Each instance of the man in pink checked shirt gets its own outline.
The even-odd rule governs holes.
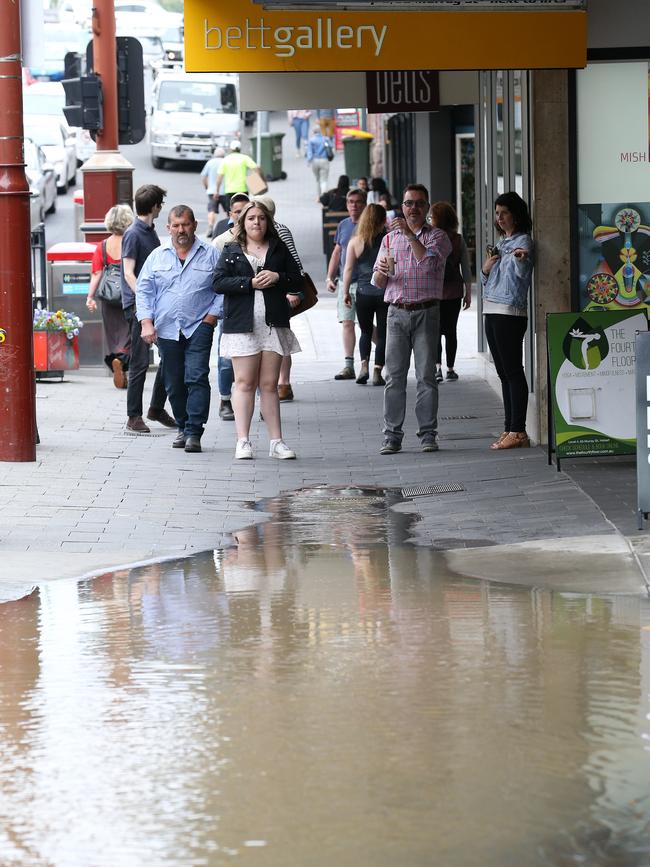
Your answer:
[[[438,451],[437,431],[438,386],[435,380],[436,354],[439,335],[439,301],[442,296],[445,261],[451,250],[451,244],[446,232],[428,225],[425,219],[429,209],[429,191],[421,184],[410,184],[404,190],[402,206],[404,216],[396,217],[391,223],[389,233],[383,240],[375,266],[373,282],[385,290],[384,300],[389,303],[387,322],[383,432],[384,440],[380,453],[390,455],[401,451],[405,416],[407,378],[413,353],[416,378],[416,393],[415,412],[418,423],[417,434],[422,452]]]

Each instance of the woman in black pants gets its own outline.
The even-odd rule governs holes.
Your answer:
[[[526,430],[526,416],[528,396],[528,387],[522,361],[524,336],[527,328],[527,311],[533,261],[532,223],[526,203],[515,191],[499,195],[495,202],[495,227],[502,238],[495,247],[489,247],[481,272],[486,337],[502,387],[504,407],[504,431],[492,445],[491,449],[508,449],[531,446]]]
[[[376,341],[372,385],[386,385],[381,373],[385,359],[386,325],[388,305],[384,300],[384,290],[374,286],[371,282],[374,267],[382,240],[386,232],[386,210],[382,205],[370,204],[363,211],[355,234],[348,244],[343,279],[343,294],[344,302],[348,307],[352,304],[350,289],[353,271],[356,264],[357,276],[356,303],[357,318],[362,333],[359,342],[361,362],[361,370],[356,380],[357,384],[366,384],[369,379],[369,362],[374,323],[376,319]]]
[[[452,250],[446,261],[445,268],[442,299],[440,305],[440,332],[437,351],[436,382],[443,381],[442,365],[442,339],[444,336],[447,367],[446,380],[456,381],[459,377],[454,368],[457,349],[457,323],[461,309],[466,310],[471,306],[471,267],[467,247],[463,238],[458,232],[458,216],[450,203],[441,201],[432,205],[429,216],[431,225],[446,232],[452,244]]]

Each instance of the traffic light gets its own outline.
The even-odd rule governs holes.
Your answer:
[[[142,46],[139,40],[133,37],[116,37],[118,120],[118,128],[119,144],[136,144],[144,138],[146,130],[146,114],[144,94],[144,82]],[[86,64],[88,69],[93,69],[93,44],[91,40],[86,49]]]
[[[103,125],[102,94],[100,78],[95,75],[87,75],[71,78],[62,80],[66,98],[66,104],[62,110],[70,127],[80,127],[84,129],[94,131],[102,129]]]

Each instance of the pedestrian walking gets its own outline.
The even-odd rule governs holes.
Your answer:
[[[250,156],[241,153],[241,144],[239,140],[235,139],[230,142],[230,152],[224,159],[219,169],[216,180],[216,193],[220,194],[223,185],[225,197],[224,209],[229,210],[231,196],[236,193],[247,193],[248,188],[247,183],[248,172],[256,172],[266,186],[266,181],[261,168]]]
[[[137,316],[141,324],[143,340],[150,345],[156,341],[162,358],[165,383],[179,432],[171,445],[191,453],[202,452],[201,439],[209,413],[210,400],[209,363],[214,331],[218,317],[222,315],[223,299],[214,293],[213,275],[219,261],[219,251],[196,236],[197,223],[192,209],[185,205],[177,205],[170,210],[167,227],[171,240],[153,251],[146,261],[138,277],[137,292]]]
[[[492,445],[491,449],[508,449],[531,446],[526,430],[526,417],[529,391],[522,360],[524,338],[528,322],[528,294],[530,289],[533,263],[532,221],[525,201],[515,191],[499,195],[495,202],[495,228],[502,238],[495,247],[489,247],[481,271],[485,333],[501,384],[504,407],[504,431]]]
[[[135,219],[133,212],[128,205],[120,204],[111,208],[105,216],[104,224],[110,233],[109,237],[97,245],[92,258],[91,269],[92,274],[86,302],[87,309],[91,312],[97,311],[95,295],[103,275],[107,268],[115,268],[118,279],[121,260],[122,240],[125,232]],[[130,328],[123,310],[121,298],[115,304],[100,300],[104,339],[107,352],[104,360],[112,374],[115,388],[127,388],[127,372],[129,364],[130,346]]]
[[[207,216],[208,228],[206,234],[207,240],[212,237],[221,201],[217,189],[217,178],[222,163],[225,156],[225,150],[221,147],[216,147],[213,152],[213,156],[206,162],[201,172],[201,180],[207,194]],[[227,214],[228,208],[223,205],[223,209]]]
[[[329,168],[330,162],[329,155],[333,153],[332,145],[331,141],[322,134],[319,126],[315,126],[308,141],[307,148],[306,159],[312,170],[316,181],[317,191],[316,201],[319,202],[322,195],[326,193],[329,174]]]
[[[349,380],[355,378],[354,361],[354,353],[356,341],[355,325],[356,311],[355,305],[357,273],[353,268],[349,290],[351,301],[349,305],[345,304],[344,299],[342,275],[344,271],[347,246],[355,231],[362,213],[366,205],[366,194],[360,190],[352,189],[346,195],[346,207],[349,215],[338,224],[335,240],[335,245],[327,268],[326,288],[332,293],[337,292],[337,310],[338,320],[341,325],[344,354],[344,367],[334,376],[335,380]]]
[[[336,126],[335,121],[335,109],[318,109],[316,113],[320,130],[323,136],[332,139],[334,138]]]
[[[461,308],[466,311],[471,305],[471,284],[472,280],[470,259],[465,240],[458,232],[459,221],[456,212],[450,203],[442,201],[432,204],[429,215],[431,225],[446,232],[452,245],[452,249],[446,261],[443,282],[443,294],[440,304],[440,334],[438,344],[436,367],[436,382],[443,382],[442,361],[442,340],[444,336],[447,372],[446,377],[447,381],[458,381],[458,375],[455,370],[455,362],[457,350],[457,324]]]
[[[402,206],[405,217],[399,216],[392,221],[389,232],[383,239],[375,267],[374,284],[385,289],[384,299],[389,303],[387,322],[383,432],[384,439],[380,454],[391,455],[401,451],[405,416],[407,378],[413,354],[416,379],[416,395],[415,412],[418,424],[417,434],[424,452],[438,451],[437,431],[438,385],[435,379],[435,362],[439,331],[439,304],[442,297],[444,266],[452,245],[446,233],[427,224],[426,217],[430,206],[427,188],[420,184],[410,184],[404,190]]]
[[[155,221],[160,215],[167,191],[156,185],[144,185],[137,189],[134,198],[137,218],[125,232],[122,244],[122,302],[125,315],[130,327],[130,355],[127,391],[127,416],[126,429],[132,433],[143,434],[150,433],[150,429],[143,419],[143,394],[146,375],[149,365],[149,345],[141,339],[141,327],[136,314],[137,278],[149,254],[161,244],[155,229]],[[175,428],[176,422],[165,409],[167,397],[163,380],[162,360],[155,377],[147,416],[148,420],[156,421],[166,427]]]
[[[261,203],[251,202],[243,211],[236,228],[234,242],[225,246],[214,279],[215,291],[224,295],[224,331],[221,348],[223,354],[232,358],[235,375],[233,398],[237,436],[235,459],[253,459],[253,452],[249,434],[256,392],[259,387],[261,409],[270,437],[270,457],[280,459],[294,459],[297,454],[284,443],[281,426],[280,405],[277,387],[282,356],[300,351],[299,343],[290,328],[290,307],[299,305],[301,277],[298,267],[286,246],[279,238],[268,210]]]
[[[219,417],[225,421],[234,421],[235,417],[232,405],[232,390],[234,382],[234,374],[232,360],[223,356],[221,352],[221,341],[223,333],[223,319],[220,319],[217,328],[217,342],[218,352],[217,373],[218,385],[220,396]],[[228,225],[222,233],[217,235],[212,241],[212,245],[221,252],[226,244],[234,240],[233,233],[241,213],[250,200],[248,194],[238,193],[231,196]]]
[[[350,307],[352,303],[350,287],[355,268],[357,273],[356,312],[361,334],[359,341],[361,368],[356,380],[357,384],[366,384],[369,380],[369,364],[374,325],[376,319],[376,341],[372,384],[376,386],[386,385],[381,373],[385,362],[386,320],[389,305],[384,301],[384,291],[372,283],[373,271],[383,238],[386,234],[386,211],[380,204],[369,204],[362,212],[355,235],[348,244],[343,280],[344,303]]]
[[[302,276],[304,272],[302,263],[296,247],[292,232],[287,226],[276,221],[276,206],[274,200],[268,196],[259,196],[254,198],[254,201],[259,202],[267,208],[273,220],[273,224],[280,238],[284,242],[297,265]],[[282,359],[278,383],[278,394],[280,402],[291,401],[295,398],[290,380],[292,364],[292,355],[287,353]]]
[[[299,110],[291,110],[287,112],[289,125],[294,128],[296,148],[296,156],[299,157],[303,155],[303,151],[307,145],[309,125],[309,120],[312,114],[312,110],[301,109]]]

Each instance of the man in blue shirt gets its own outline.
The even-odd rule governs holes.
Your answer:
[[[166,191],[157,185],[148,184],[138,188],[135,194],[136,219],[123,235],[122,250],[122,304],[125,316],[130,327],[131,344],[127,390],[127,430],[133,433],[149,433],[150,429],[143,419],[143,393],[146,375],[149,365],[149,347],[141,338],[140,324],[136,316],[135,307],[136,280],[148,255],[161,244],[153,222],[160,215]],[[177,425],[165,409],[167,397],[163,381],[162,365],[160,365],[155,378],[147,418],[174,429]]]
[[[332,293],[337,292],[337,307],[338,319],[342,326],[342,333],[344,353],[344,368],[333,378],[340,380],[355,379],[354,362],[354,353],[356,342],[355,324],[356,314],[356,267],[353,273],[350,291],[352,302],[350,307],[345,305],[343,295],[343,274],[348,243],[355,232],[362,213],[366,205],[366,193],[357,189],[350,189],[346,197],[346,205],[349,217],[342,220],[338,225],[335,240],[335,245],[327,269],[326,288]]]
[[[313,130],[312,135],[309,139],[307,148],[306,159],[310,166],[314,175],[317,186],[317,194],[316,201],[320,203],[320,196],[325,194],[327,190],[329,171],[329,160],[328,153],[333,153],[333,147],[331,141],[322,134],[319,126],[315,126]]]
[[[149,345],[156,341],[162,357],[165,385],[179,430],[173,448],[184,448],[186,452],[201,452],[201,437],[208,418],[210,401],[209,363],[215,325],[223,310],[223,296],[214,294],[213,276],[220,254],[215,248],[196,237],[197,223],[193,212],[187,205],[178,205],[171,209],[167,226],[171,241],[151,252],[138,277],[136,299],[137,317],[141,324],[142,338]]]

